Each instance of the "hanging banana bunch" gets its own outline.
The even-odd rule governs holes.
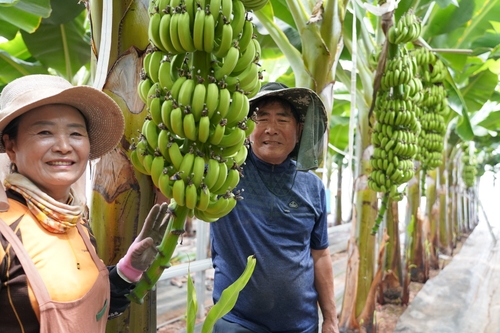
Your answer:
[[[415,159],[421,162],[421,167],[423,174],[441,165],[443,160],[444,143],[446,131],[446,127],[444,117],[449,113],[449,107],[447,101],[447,94],[443,84],[447,71],[442,61],[436,57],[434,53],[427,49],[423,48],[417,48],[412,52],[417,60],[420,76],[422,83],[421,91],[423,92],[423,97],[420,102],[421,112],[419,119],[422,128],[418,140],[420,149]],[[422,194],[425,195],[425,177],[422,177]]]
[[[384,194],[372,233],[376,233],[387,208],[387,199],[402,200],[402,193],[398,192],[398,187],[407,182],[413,177],[415,172],[413,160],[418,151],[417,141],[420,130],[419,114],[420,110],[418,104],[423,97],[421,93],[422,84],[416,75],[418,65],[415,57],[405,48],[405,44],[418,38],[421,29],[418,19],[410,12],[401,17],[400,21],[389,29],[387,38],[391,44],[389,54],[377,93],[374,111],[376,120],[371,138],[374,149],[370,162],[372,170],[368,178],[368,185],[370,189]]]
[[[477,167],[477,159],[474,153],[474,148],[467,142],[463,142],[461,145],[462,150],[462,154],[461,158],[462,166],[461,176],[464,183],[467,189],[471,188],[475,185],[476,177],[478,172]]]
[[[136,142],[132,146],[130,157],[132,163],[137,170],[151,176],[153,182],[166,197],[171,199],[172,229],[164,237],[169,238],[172,233],[182,234],[186,216],[194,216],[206,222],[214,222],[231,211],[242,197],[233,191],[240,179],[240,173],[248,151],[247,139],[256,124],[249,117],[249,98],[255,95],[261,88],[262,72],[259,63],[261,49],[254,33],[254,26],[249,16],[249,10],[259,10],[269,0],[153,0],[150,7],[150,19],[148,30],[151,47],[143,59],[143,72],[137,91],[149,111]],[[174,248],[169,241],[164,239],[158,258],[144,275],[144,279],[137,285],[131,298],[139,303],[152,287],[168,264]]]

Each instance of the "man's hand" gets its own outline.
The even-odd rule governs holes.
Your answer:
[[[145,270],[147,270],[155,258],[158,251],[157,247],[161,242],[169,221],[170,216],[167,203],[155,204],[150,211],[139,234],[129,248],[125,256],[121,259],[117,265],[119,273],[131,282],[135,282],[139,280]]]

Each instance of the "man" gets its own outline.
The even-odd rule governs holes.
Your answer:
[[[275,82],[264,85],[259,93],[249,101],[257,125],[250,137],[250,151],[242,172],[243,176],[237,188],[243,197],[231,213],[211,225],[212,258],[215,270],[215,277],[213,294],[214,302],[218,301],[223,290],[238,278],[243,271],[248,256],[255,253],[257,265],[246,287],[242,290],[232,311],[215,324],[214,333],[255,332],[259,333],[278,332],[298,333],[327,332],[339,333],[334,295],[332,264],[328,244],[326,203],[324,186],[319,178],[310,170],[318,167],[327,121],[325,108],[319,97],[310,89],[289,87]],[[319,331],[318,303],[323,317],[323,324]]]

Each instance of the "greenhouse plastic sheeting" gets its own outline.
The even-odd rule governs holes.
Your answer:
[[[399,319],[394,332],[403,333],[500,333],[500,224],[497,220],[495,224],[491,226],[496,239],[496,244],[490,232],[490,226],[484,218],[483,212],[479,209],[480,222],[467,239],[459,252],[447,266],[433,279],[428,280]],[[493,213],[498,211],[498,202],[496,206],[490,206]],[[488,214],[497,219],[498,214]]]

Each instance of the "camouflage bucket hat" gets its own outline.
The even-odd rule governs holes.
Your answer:
[[[299,117],[299,122],[303,123],[303,128],[299,144],[298,153],[291,157],[297,160],[297,170],[305,171],[318,168],[321,163],[323,157],[324,137],[328,124],[328,118],[325,106],[320,97],[312,89],[299,87],[291,88],[282,83],[275,82],[265,83],[257,94],[249,100],[251,113],[254,109],[252,106],[269,97],[278,98],[285,100],[294,108]]]

